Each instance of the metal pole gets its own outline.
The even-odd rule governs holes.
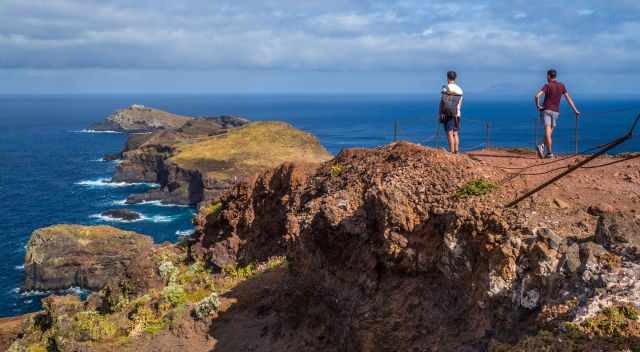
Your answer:
[[[393,137],[393,142],[395,142],[397,141],[398,125],[398,121],[396,120],[394,124]]]
[[[488,149],[490,146],[490,124],[487,120],[486,125],[486,138],[485,149]]]
[[[577,155],[579,152],[579,118],[580,117],[576,116],[575,125],[575,154]]]
[[[582,161],[570,167],[565,171],[540,185],[524,194],[524,195],[509,203],[506,207],[512,207],[516,205],[525,199],[538,192],[560,179],[570,173],[578,169],[589,162],[606,153],[606,152],[623,143],[629,139],[633,137],[633,132],[637,124],[640,119],[640,115],[638,115],[631,128],[627,134],[619,138],[612,142],[596,153]]]
[[[436,122],[436,135],[435,144],[435,148],[439,148],[440,128],[440,124],[438,119]]]
[[[535,151],[537,148],[538,143],[537,134],[537,120],[535,117],[533,120],[533,131],[534,141],[534,145],[533,146]]]

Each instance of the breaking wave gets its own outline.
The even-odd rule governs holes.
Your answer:
[[[105,130],[106,131],[99,130],[87,129],[84,129],[80,130],[73,131],[71,132],[78,133],[82,133],[101,134],[120,134],[124,133],[119,131]]]
[[[100,214],[93,214],[89,217],[104,222],[129,223],[143,222],[162,223],[168,223],[174,221],[176,218],[176,216],[156,215],[149,217],[141,213],[136,213],[140,215],[140,219],[131,220],[127,220],[104,215]]]
[[[179,230],[175,232],[176,235],[180,237],[184,237],[192,235],[195,231],[194,229],[190,229],[188,230]]]
[[[118,182],[111,182],[111,180],[107,178],[101,178],[96,180],[87,180],[81,181],[74,183],[77,185],[89,187],[91,188],[104,187],[116,188],[121,187],[144,186],[148,186],[154,188],[160,187],[159,185],[154,183],[146,183],[142,182],[138,183]]]

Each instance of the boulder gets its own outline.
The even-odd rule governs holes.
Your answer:
[[[640,221],[635,217],[619,212],[614,213],[602,213],[598,220],[595,236],[597,242],[606,248],[620,255],[626,256],[632,259],[640,259]]]
[[[55,225],[34,231],[28,243],[25,261],[25,290],[58,290],[73,287],[79,287],[92,290],[99,290],[111,279],[118,279],[133,270],[137,270],[153,248],[153,241],[150,237],[108,226]]]
[[[101,215],[107,217],[121,220],[130,221],[140,220],[142,217],[140,213],[136,212],[126,209],[113,209],[102,212]]]

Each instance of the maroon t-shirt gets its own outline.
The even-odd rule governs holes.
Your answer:
[[[560,104],[562,96],[567,92],[566,88],[563,83],[554,80],[544,85],[541,89],[545,96],[543,106],[544,110],[551,110],[556,112],[560,112]]]

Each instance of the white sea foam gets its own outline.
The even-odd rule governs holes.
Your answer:
[[[165,204],[158,200],[153,200],[155,201],[143,201],[135,204],[138,205],[150,205],[162,207],[188,207],[188,205],[172,204]]]
[[[22,265],[18,265],[14,267],[14,269],[20,271],[24,270],[24,267],[26,266]]]
[[[112,205],[119,205],[119,206],[123,205],[127,205],[127,199],[123,199],[121,200],[115,200],[110,203]]]
[[[141,182],[139,183],[117,182],[111,182],[111,180],[107,178],[102,178],[94,180],[85,180],[74,183],[77,185],[84,186],[92,188],[103,187],[118,188],[123,187],[142,186],[146,186],[150,187],[155,188],[159,187],[159,185],[154,183],[145,183]]]
[[[12,293],[17,294],[23,297],[48,296],[47,295],[55,294],[71,294],[84,295],[88,293],[88,291],[79,287],[72,287],[67,289],[61,290],[44,290],[46,291],[38,290],[32,290],[21,292],[21,288],[15,288],[11,290]]]
[[[82,133],[101,134],[120,134],[124,133],[119,131],[105,130],[107,131],[88,129],[84,129],[80,130],[73,131],[71,132],[78,133]]]
[[[188,230],[179,230],[175,232],[176,235],[180,237],[184,237],[192,235],[195,231],[194,229],[190,229]]]
[[[130,223],[139,222],[144,220],[144,216],[142,214],[138,213],[136,213],[140,215],[140,218],[132,220],[129,220],[117,218],[100,214],[94,214],[89,217],[94,218],[104,222],[111,222],[126,223]]]
[[[175,220],[176,216],[155,215],[150,217],[144,215],[140,213],[136,213],[140,215],[140,218],[133,220],[127,220],[104,215],[100,214],[93,214],[89,217],[105,222],[130,223],[140,222],[165,223],[171,222]]]

